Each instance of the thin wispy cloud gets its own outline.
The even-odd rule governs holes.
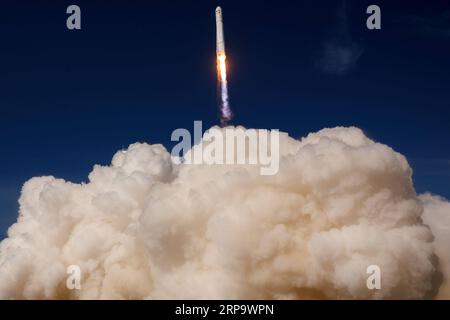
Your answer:
[[[357,61],[363,53],[362,47],[352,40],[349,30],[348,24],[347,5],[345,0],[339,8],[337,14],[337,21],[338,25],[336,34],[330,39],[323,44],[323,49],[315,64],[318,69],[328,74],[341,75],[345,74],[355,67]]]

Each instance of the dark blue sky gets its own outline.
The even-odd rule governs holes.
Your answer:
[[[2,151],[0,159],[0,237],[17,217],[17,201],[22,183],[33,176],[52,175],[76,182],[85,181],[94,164],[108,164],[116,151],[135,142],[163,143],[170,148],[170,132],[179,127],[192,128],[194,120],[203,120],[206,127],[217,123],[214,10],[217,4],[223,7],[229,71],[231,102],[236,116],[234,124],[262,128],[279,128],[297,138],[326,127],[355,125],[363,129],[371,138],[391,146],[408,158],[414,170],[414,182],[418,192],[430,191],[450,198],[450,2],[441,0],[425,1],[320,1],[200,1],[91,1],[3,1],[0,5],[0,109],[0,140]],[[82,31],[66,30],[66,7],[77,3],[82,9]],[[366,9],[369,4],[378,4],[382,11],[382,30],[370,31],[366,28]]]

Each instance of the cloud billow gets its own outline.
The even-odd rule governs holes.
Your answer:
[[[430,196],[418,197],[412,183],[412,171],[405,157],[385,145],[372,141],[360,129],[338,127],[319,131],[299,140],[280,133],[280,170],[276,176],[261,176],[258,166],[240,165],[174,164],[170,154],[162,145],[134,144],[127,149],[116,153],[110,166],[95,166],[89,177],[89,183],[76,184],[52,177],[36,177],[24,184],[20,199],[20,214],[17,222],[9,229],[8,238],[0,243],[0,299],[327,299],[350,298],[369,299],[406,298],[425,298],[440,288],[439,297],[448,297],[450,206],[446,200]],[[369,290],[366,285],[367,269],[371,265],[379,266],[382,273],[382,290]],[[78,265],[82,272],[81,291],[66,288],[67,266]],[[443,286],[433,281],[438,268],[434,256],[439,257],[439,268],[446,278]],[[421,221],[425,206],[425,211],[426,225]]]

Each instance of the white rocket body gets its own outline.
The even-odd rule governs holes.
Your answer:
[[[224,37],[223,24],[222,11],[221,7],[217,7],[215,12],[216,14],[216,33],[217,31],[216,38],[216,48],[217,56],[225,55],[225,44]]]

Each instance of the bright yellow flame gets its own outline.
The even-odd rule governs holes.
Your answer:
[[[226,81],[227,79],[227,73],[226,62],[226,58],[225,54],[220,54],[217,59],[218,59],[218,68],[221,81]]]

